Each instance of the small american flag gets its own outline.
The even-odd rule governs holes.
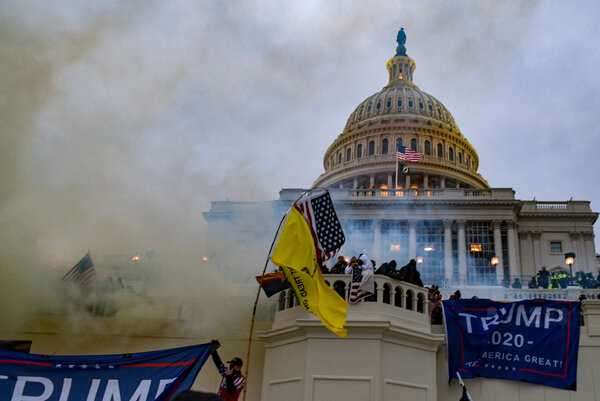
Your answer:
[[[76,283],[82,287],[86,287],[90,286],[93,282],[96,274],[91,256],[90,256],[89,251],[83,258],[64,275],[62,280],[65,282],[72,282]]]
[[[344,233],[340,222],[335,211],[331,197],[327,190],[318,189],[310,192],[301,197],[294,205],[305,217],[311,228],[319,260],[321,263],[327,260],[337,253],[344,243],[345,239]]]
[[[420,153],[416,151],[406,147],[402,146],[398,150],[396,154],[396,159],[402,161],[417,162],[421,160],[422,160],[423,155]]]

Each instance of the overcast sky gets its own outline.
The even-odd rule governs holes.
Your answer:
[[[279,2],[251,1],[51,1],[3,0],[0,4],[0,169],[0,222],[7,228],[1,238],[7,249],[19,248],[59,263],[91,247],[139,246],[173,235],[174,241],[198,230],[211,199],[274,199],[281,187],[308,187],[322,171],[322,156],[357,104],[386,84],[385,62],[394,54],[396,30],[406,27],[408,53],[416,62],[415,83],[445,104],[480,155],[480,172],[493,187],[513,187],[520,199],[556,200],[591,199],[594,210],[600,210],[598,109],[600,50],[600,3],[593,1],[564,2],[434,1]]]

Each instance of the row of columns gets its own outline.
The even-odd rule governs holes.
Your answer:
[[[459,283],[464,284],[467,280],[467,254],[466,233],[465,229],[466,221],[460,220],[456,222],[457,226],[458,252],[458,269]],[[452,281],[453,271],[452,227],[453,221],[444,220],[444,275],[447,281]],[[516,237],[514,224],[510,221],[507,225],[507,242],[510,272],[510,276],[516,276],[519,274],[518,265],[518,259]],[[501,222],[493,222],[494,251],[499,260],[496,270],[498,284],[504,281],[504,269],[503,250],[501,230]],[[416,227],[417,221],[409,220],[408,229],[408,253],[409,259],[413,259],[417,257],[417,238]],[[379,260],[381,255],[377,254],[381,248],[382,235],[381,234],[381,220],[374,220],[374,248],[375,252],[374,257]]]
[[[394,188],[395,184],[393,174],[387,174],[387,188]],[[410,189],[411,183],[411,175],[404,175],[405,179],[404,188],[406,189]],[[429,189],[429,175],[425,174],[423,177],[423,189]],[[373,174],[369,176],[369,189],[375,188],[375,175]],[[446,177],[442,176],[440,179],[440,188],[445,190],[446,186]],[[354,177],[353,182],[353,189],[358,189],[358,177]]]
[[[570,252],[574,252],[576,255],[573,267],[573,273],[579,270],[592,272],[596,272],[596,256],[592,233],[573,232],[569,234],[570,243],[564,244],[563,253]],[[539,231],[524,231],[520,233],[522,252],[526,254],[529,262],[527,268],[530,274],[534,274],[545,264],[543,255],[545,254],[542,248],[542,233]]]

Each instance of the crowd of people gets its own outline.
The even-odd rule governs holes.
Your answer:
[[[527,282],[527,288],[532,289],[564,289],[571,285],[578,286],[582,288],[589,289],[600,288],[600,272],[595,279],[592,273],[587,273],[580,271],[576,272],[575,276],[572,279],[567,272],[560,270],[550,272],[544,266]],[[516,277],[510,285],[511,288],[516,289],[523,288],[523,284],[520,278]]]
[[[423,287],[423,283],[419,272],[417,269],[417,263],[415,259],[411,259],[407,264],[399,268],[395,260],[383,263],[376,269],[376,262],[365,255],[361,253],[358,257],[354,256],[348,259],[344,256],[338,256],[337,260],[333,267],[329,270],[326,266],[322,266],[322,273],[327,274],[352,274],[353,268],[357,267],[364,271],[371,271],[375,274],[384,275],[391,278]]]

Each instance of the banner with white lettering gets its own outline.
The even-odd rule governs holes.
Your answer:
[[[66,356],[39,355],[0,350],[0,401],[170,401],[174,395],[190,388],[201,368],[215,348],[212,343],[152,352],[119,355]]]
[[[487,299],[443,300],[443,305],[447,339],[449,378],[455,378],[458,371],[463,378],[483,377],[530,382],[565,389],[576,390],[577,370],[577,363],[580,329],[580,302],[574,302],[547,300],[528,300],[516,302],[498,302]]]

